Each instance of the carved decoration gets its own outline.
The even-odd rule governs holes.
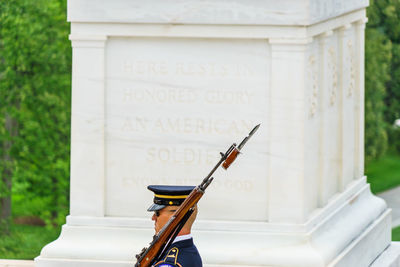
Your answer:
[[[313,118],[317,110],[318,102],[318,73],[317,68],[316,59],[314,55],[310,55],[308,61],[308,79],[311,85],[311,94],[309,98],[309,102],[310,106],[309,111],[309,116]]]
[[[329,93],[329,103],[331,106],[335,105],[337,96],[338,79],[337,66],[337,60],[335,48],[331,46],[328,50],[328,75],[331,79],[327,81],[331,83],[328,90],[329,90],[328,95]]]
[[[348,57],[349,57],[347,62],[348,62],[350,70],[349,71],[350,79],[349,84],[347,90],[347,94],[346,94],[348,98],[352,96],[355,89],[356,69],[355,62],[355,53],[353,48],[353,44],[351,40],[348,40],[347,45],[348,53]]]

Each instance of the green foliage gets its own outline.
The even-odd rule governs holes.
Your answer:
[[[24,196],[25,201],[45,203],[48,209],[38,211],[37,215],[41,217],[50,224],[61,224],[68,212],[69,173],[70,93],[71,67],[71,50],[68,38],[69,27],[66,21],[66,0],[9,0],[0,2],[0,69],[0,114],[8,113],[18,121],[18,136],[13,140],[12,155],[15,160],[13,179],[13,194]],[[8,138],[3,122],[0,126],[0,140]]]
[[[47,227],[33,226],[23,225],[11,225],[11,232],[10,236],[0,236],[0,259],[22,259],[31,260],[38,256],[43,246],[56,239],[59,234],[60,229],[51,228]]]
[[[400,241],[400,225],[399,227],[392,229],[392,241]]]
[[[391,151],[380,158],[376,160],[371,161],[366,167],[365,173],[366,173],[368,181],[371,185],[371,191],[375,194],[382,192],[397,186],[400,184],[400,155]]]
[[[393,43],[392,48],[392,58],[390,74],[391,74],[391,78],[388,84],[387,91],[387,95],[385,100],[386,106],[387,104],[387,109],[385,113],[386,120],[391,126],[396,119],[400,119],[400,43]],[[398,24],[400,25],[400,21]]]
[[[400,25],[399,21],[400,17],[400,1],[396,0],[370,0],[370,6],[367,10],[369,19],[366,32],[366,89],[365,124],[366,162],[383,155],[387,147],[396,148],[400,153],[400,148],[399,133],[392,128],[394,120],[400,118]]]
[[[388,68],[387,63],[385,59],[384,71],[390,78],[382,76],[382,71],[379,65],[374,66],[372,72],[366,74],[366,89],[373,89],[376,83],[372,85],[368,79],[370,79],[369,74],[374,74],[378,72],[376,79],[385,86],[384,101],[385,107],[383,111],[384,117],[384,121],[381,120],[382,108],[377,109],[375,118],[366,116],[366,133],[371,130],[372,134],[366,138],[366,153],[367,159],[374,158],[380,156],[383,146],[381,145],[384,141],[383,131],[387,132],[389,146],[396,148],[400,151],[398,135],[391,127],[395,119],[400,119],[400,22],[400,1],[396,0],[372,0],[368,9],[369,22],[367,25],[367,32],[366,49],[370,46],[376,46],[372,51],[366,51],[366,66],[377,61],[382,62],[382,53],[388,53],[388,44],[391,43],[390,52],[391,57]],[[367,91],[366,97],[374,101],[378,101],[381,106],[382,94],[376,99],[376,95],[369,96]],[[373,39],[379,35],[381,35],[380,39],[383,43],[381,45],[383,49],[379,52],[377,40]],[[378,119],[377,125],[372,123],[369,119]],[[366,107],[366,113],[375,112]],[[372,140],[373,135],[381,141]],[[376,32],[371,34],[371,29]],[[370,106],[368,108],[375,108]]]
[[[389,72],[390,68],[391,52],[391,43],[385,35],[376,29],[367,28],[366,33],[367,43],[366,41],[365,52],[366,61],[365,68],[365,141],[365,154],[367,162],[384,154],[387,148],[387,140],[386,123],[384,119],[385,104],[384,100],[386,93],[386,84],[390,78]]]
[[[391,74],[391,79],[388,83],[387,90],[387,94],[385,101],[387,108],[385,114],[385,118],[389,125],[389,144],[400,152],[400,130],[394,130],[391,126],[395,120],[400,118],[400,22],[400,1],[387,0],[387,5],[383,11],[384,16],[383,17],[384,22],[383,24],[384,30],[393,43],[392,48],[392,58],[390,74]]]

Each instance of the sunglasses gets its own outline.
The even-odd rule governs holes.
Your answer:
[[[156,210],[158,211],[154,211],[155,216],[158,217],[160,216],[160,211],[162,210]],[[177,211],[175,210],[167,210],[164,212],[171,212],[172,213]]]

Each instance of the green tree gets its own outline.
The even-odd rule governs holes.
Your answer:
[[[391,52],[391,43],[385,35],[375,29],[367,28],[366,33],[368,40],[365,47],[365,55],[366,59],[365,70],[365,154],[367,162],[384,154],[387,148],[387,140],[386,123],[384,119],[385,104],[384,101],[386,94],[386,84],[390,78],[389,72],[390,68]]]
[[[68,212],[69,160],[70,106],[71,54],[70,42],[67,38],[69,29],[66,19],[66,0],[9,0],[0,2],[0,99],[2,100],[1,111],[4,117],[0,126],[1,141],[4,147],[5,141],[12,140],[12,147],[8,150],[13,163],[12,167],[13,195],[24,195],[23,201],[35,201],[47,209],[38,209],[36,214],[49,223],[60,223]],[[11,132],[5,128],[5,117],[7,113],[18,125],[17,133],[13,138]]]
[[[11,150],[13,143],[12,139],[17,135],[17,123],[15,119],[11,117],[7,110],[2,110],[1,113],[3,117],[0,121],[4,125],[3,129],[2,140],[2,147],[0,147],[0,173],[1,177],[0,182],[0,232],[4,232],[7,234],[9,233],[9,229],[11,217],[11,191],[12,187],[13,165],[13,159],[11,154]]]
[[[400,152],[400,129],[394,129],[392,126],[394,121],[400,118],[400,21],[400,1],[396,0],[386,0],[379,4],[382,6],[381,15],[381,27],[392,43],[392,58],[390,72],[391,78],[387,85],[387,94],[385,100],[387,108],[385,114],[385,118],[388,123],[389,144]]]
[[[386,90],[384,100],[385,105],[384,114],[384,119],[386,123],[386,129],[389,139],[389,146],[396,148],[400,153],[400,130],[392,127],[394,120],[400,118],[400,22],[400,0],[375,0],[370,2],[370,6],[368,9],[368,13],[369,19],[368,28],[378,31],[384,38],[386,42],[391,41],[391,47],[390,49],[391,59],[388,69],[384,66],[389,76],[385,83],[385,88]],[[372,38],[367,38],[367,45],[373,45],[371,44],[377,41]],[[378,54],[376,55],[370,55],[370,61],[381,56],[382,55]],[[381,71],[377,65],[376,71]],[[365,63],[370,64],[369,59]],[[383,47],[386,44],[382,44]]]
[[[367,25],[366,34],[366,60],[365,79],[366,83],[365,108],[365,136],[366,156],[367,162],[372,159],[377,158],[385,153],[387,147],[397,147],[400,152],[400,130],[392,127],[394,120],[400,117],[400,25],[399,21],[400,11],[400,0],[371,0],[369,8],[367,9],[369,21]]]
[[[20,98],[19,90],[17,89],[19,85],[17,85],[13,88],[8,88],[6,79],[10,71],[9,67],[6,62],[6,58],[3,53],[0,53],[0,124],[0,188],[0,231],[8,234],[11,217],[11,199],[12,179],[14,172],[14,166],[15,160],[12,152],[13,146],[18,135],[18,123],[15,117],[19,106]],[[0,5],[0,25],[2,25],[8,10],[8,7],[2,2]],[[5,43],[4,41],[2,27],[0,33],[0,51],[6,51]],[[15,72],[19,72],[18,68]]]

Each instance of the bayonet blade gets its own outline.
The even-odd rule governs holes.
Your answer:
[[[240,152],[241,149],[247,142],[258,129],[260,126],[260,124],[259,124],[255,126],[250,132],[247,137],[244,138],[237,148]]]

